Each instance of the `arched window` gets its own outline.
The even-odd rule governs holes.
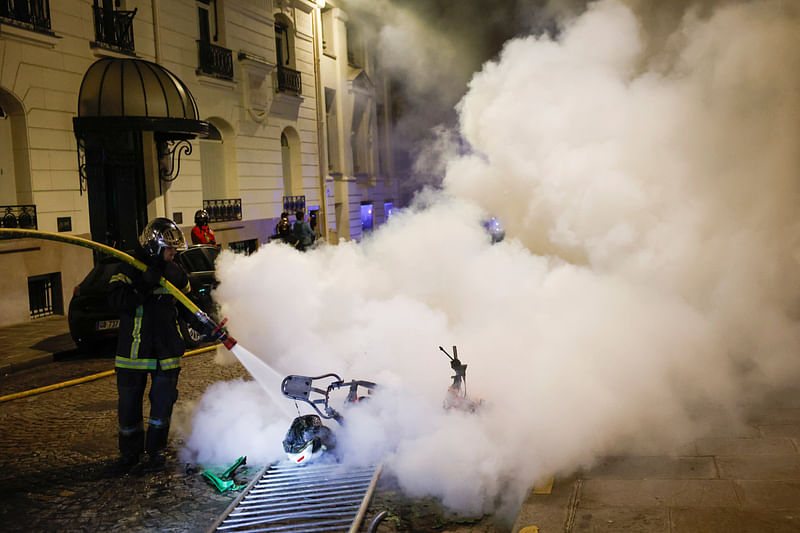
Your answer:
[[[222,140],[200,140],[200,156],[202,183],[202,196],[203,200],[239,198],[239,191],[236,150],[235,135],[233,128],[224,120],[216,117],[206,119],[211,124],[220,132]]]
[[[27,137],[26,115],[20,102],[10,93],[0,89],[0,205],[7,205],[32,204],[33,200],[31,186],[29,156]]]
[[[292,128],[288,126],[281,134],[281,156],[283,176],[284,196],[296,196],[303,195],[303,180],[300,153],[300,138],[296,131]]]
[[[290,20],[285,16],[281,14],[277,14],[275,18],[276,64],[281,67],[295,68],[294,37],[294,31]]]

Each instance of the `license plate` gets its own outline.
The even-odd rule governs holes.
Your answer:
[[[119,329],[119,319],[114,320],[102,320],[97,322],[96,327],[98,331],[114,329]]]

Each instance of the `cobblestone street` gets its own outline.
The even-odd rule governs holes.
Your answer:
[[[174,455],[181,442],[173,441],[168,471],[151,473],[136,471],[121,477],[112,468],[117,454],[116,431],[116,395],[115,380],[113,376],[75,386],[0,404],[0,421],[5,429],[0,444],[0,531],[206,531],[237,495],[229,493],[219,494],[195,472],[186,472],[185,465],[178,463]],[[179,387],[180,395],[176,409],[198,398],[210,383],[246,376],[246,372],[239,364],[223,367],[214,363],[214,351],[185,358]],[[264,465],[248,465],[240,477],[249,480]]]

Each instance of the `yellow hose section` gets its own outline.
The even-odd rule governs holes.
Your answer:
[[[101,243],[75,236],[66,234],[14,228],[0,228],[0,239],[15,238],[30,238],[48,240],[85,247],[113,256],[132,265],[138,269],[144,271],[148,268],[145,264],[124,252]],[[195,315],[200,309],[179,289],[162,277],[159,283],[171,294]]]
[[[64,388],[75,385],[100,379],[114,374],[116,370],[109,370],[103,372],[47,386],[8,395],[0,396],[0,403],[35,395]],[[216,349],[219,344],[196,349],[184,353],[184,357],[196,355]]]

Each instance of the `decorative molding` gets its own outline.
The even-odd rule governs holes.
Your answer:
[[[239,51],[237,57],[239,61],[248,72],[260,73],[264,76],[268,76],[275,67],[276,65],[268,61],[267,59],[260,56],[243,51]]]
[[[5,38],[15,40],[45,48],[54,48],[61,38],[61,37],[54,34],[47,34],[24,28],[2,21],[0,21],[0,39]]]
[[[316,1],[302,0],[293,0],[292,3],[293,7],[295,7],[306,13],[309,13],[314,10],[317,6]]]
[[[206,74],[199,70],[195,71],[198,81],[203,84],[214,87],[227,89],[232,90],[236,89],[237,85],[236,81],[222,79]]]
[[[92,53],[95,57],[102,58],[106,57],[127,59],[134,58],[141,58],[134,53],[125,53],[113,50],[95,42],[90,42],[89,45]]]
[[[264,111],[268,108],[272,85],[271,73],[275,69],[275,65],[264,58],[241,50],[237,56],[244,74],[244,91],[245,105],[255,121],[261,121],[265,116]]]
[[[296,40],[298,38],[303,41],[309,42],[313,42],[313,36],[304,32],[299,31],[295,27],[295,36]]]
[[[275,102],[286,104],[299,106],[305,100],[302,96],[285,93],[277,92],[274,97]]]
[[[297,120],[301,105],[304,101],[304,98],[300,96],[286,93],[275,93],[270,104],[269,115],[277,117],[282,117],[291,120]]]
[[[267,9],[261,10],[253,10],[248,8],[244,5],[240,5],[239,3],[231,2],[227,2],[225,5],[225,9],[237,12],[243,16],[264,24],[273,25],[275,21],[273,16],[269,13]]]

